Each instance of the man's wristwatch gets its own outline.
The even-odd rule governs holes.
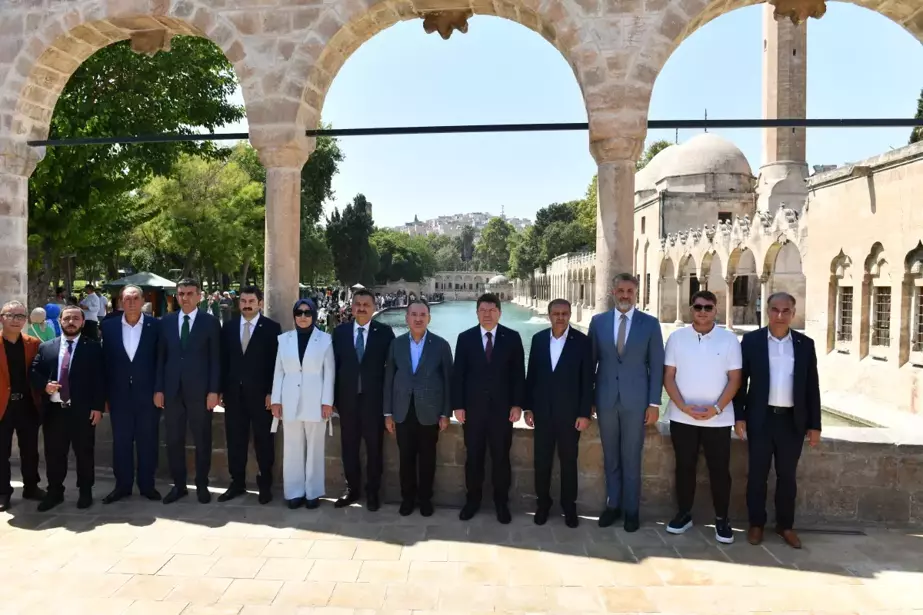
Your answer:
[[[713,407],[716,411],[717,415],[719,415],[723,413],[723,409],[719,407],[715,404]]]

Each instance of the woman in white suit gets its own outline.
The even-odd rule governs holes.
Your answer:
[[[293,307],[295,330],[280,334],[271,399],[273,416],[283,421],[283,477],[284,495],[290,509],[295,509],[304,504],[308,508],[318,508],[320,498],[325,492],[325,467],[324,444],[326,422],[333,412],[335,365],[331,336],[316,328],[317,309],[310,299],[299,299]]]

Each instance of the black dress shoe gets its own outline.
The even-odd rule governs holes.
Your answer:
[[[315,509],[319,508],[320,504],[320,498],[316,498],[314,499],[306,500],[305,505],[306,509]]]
[[[305,504],[305,500],[303,497],[287,500],[287,507],[291,510],[295,510],[299,508]]]
[[[142,491],[141,494],[142,496],[151,501],[161,501],[162,497],[160,493],[157,489],[149,489],[151,490]]]
[[[31,486],[23,489],[22,496],[24,500],[37,501],[41,501],[45,498],[47,494],[44,490],[37,486]]]
[[[413,500],[403,500],[399,508],[399,514],[402,516],[409,516],[414,510],[415,506]]]
[[[217,497],[217,502],[222,503],[231,500],[239,496],[246,494],[246,488],[242,486],[231,485],[226,491]]]
[[[269,503],[272,501],[273,497],[271,490],[267,489],[263,489],[265,490],[260,490],[258,497],[258,501],[260,505],[264,505]]]
[[[547,521],[549,516],[550,508],[545,506],[539,506],[536,511],[533,520],[536,525],[544,525]]]
[[[434,513],[434,508],[432,502],[428,500],[420,502],[419,508],[421,515],[425,517],[431,517]]]
[[[377,494],[369,494],[367,498],[367,502],[366,509],[371,512],[377,512],[380,508],[380,503],[379,498]]]
[[[38,512],[46,512],[63,503],[64,499],[63,495],[47,495],[39,504],[37,508]]]
[[[9,494],[0,496],[0,512],[3,512],[9,509],[10,507],[11,496]]]
[[[165,505],[173,503],[182,498],[188,496],[188,491],[186,488],[182,488],[174,486],[162,500]]]
[[[351,505],[359,500],[359,493],[351,490],[347,490],[345,494],[334,503],[335,508],[343,508]]]
[[[576,510],[569,510],[564,512],[565,522],[566,526],[570,528],[574,528],[578,527],[579,523],[579,519]]]
[[[115,489],[103,498],[102,503],[106,505],[113,503],[130,496],[130,492],[126,492],[119,489]]]
[[[505,525],[510,523],[512,519],[510,511],[507,504],[496,504],[496,513],[497,519],[500,523]]]
[[[621,517],[622,513],[621,508],[611,508],[607,507],[599,516],[598,525],[604,528],[612,525]]]
[[[473,518],[477,513],[479,509],[479,504],[475,504],[470,502],[465,504],[459,514],[459,519],[463,521],[467,521]]]
[[[197,499],[200,504],[208,504],[211,500],[211,495],[208,489],[204,487],[196,488],[197,495]]]
[[[86,509],[92,506],[93,502],[92,492],[88,490],[86,491],[82,491],[79,495],[77,503],[77,509]]]
[[[625,531],[631,533],[638,531],[640,527],[640,521],[638,513],[633,515],[626,514],[624,525]]]

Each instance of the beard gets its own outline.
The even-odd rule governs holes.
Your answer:
[[[626,311],[632,307],[635,303],[628,301],[619,301],[617,300],[615,305],[618,310],[622,311]]]

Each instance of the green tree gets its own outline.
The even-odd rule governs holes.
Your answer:
[[[378,255],[370,241],[374,226],[370,211],[371,205],[363,194],[358,194],[351,203],[345,207],[342,214],[337,209],[328,217],[325,232],[326,241],[332,255],[336,276],[342,284],[351,285],[358,282],[368,286],[373,285],[375,276],[378,270]]]
[[[909,143],[912,144],[923,140],[923,127],[919,126],[913,128],[910,136]],[[923,119],[923,89],[918,99],[916,113],[914,117],[917,119]]]
[[[475,229],[467,224],[462,230],[460,234],[456,239],[456,246],[459,253],[460,260],[464,263],[469,263],[475,259]]]
[[[641,170],[661,151],[672,145],[669,141],[663,140],[657,140],[650,144],[644,153],[641,159],[636,162],[636,169]]]
[[[89,57],[71,77],[58,100],[51,121],[49,138],[99,137],[154,134],[168,132],[191,133],[204,129],[210,131],[243,118],[243,109],[228,102],[237,85],[232,66],[218,47],[206,39],[178,36],[172,40],[172,50],[150,57],[132,52],[127,41],[108,46]],[[44,303],[50,281],[58,274],[61,256],[76,253],[78,262],[88,264],[116,260],[111,243],[106,254],[95,245],[101,227],[112,237],[127,237],[137,220],[119,209],[132,201],[123,195],[143,186],[154,174],[167,174],[182,153],[218,156],[227,153],[210,143],[183,142],[49,148],[29,181],[29,302]]]
[[[482,231],[475,251],[481,264],[487,269],[503,272],[509,271],[510,261],[510,240],[516,231],[513,226],[500,217],[494,217],[489,220]]]
[[[515,239],[512,243],[510,255],[510,272],[512,277],[523,279],[527,279],[533,276],[535,269],[539,267],[541,252],[541,241],[535,237],[535,226],[528,226],[523,232],[513,235]]]
[[[379,270],[376,278],[379,283],[385,283],[402,279],[409,282],[419,282],[434,273],[436,262],[432,249],[427,241],[420,237],[411,237],[404,233],[386,229],[378,229],[371,237],[370,242],[379,255]]]

